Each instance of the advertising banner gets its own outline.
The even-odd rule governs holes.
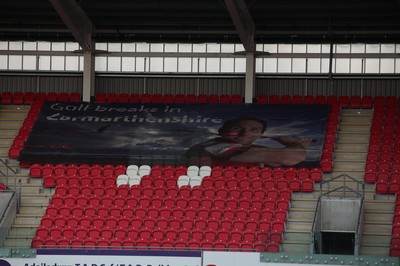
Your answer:
[[[227,104],[142,104],[107,103],[101,104],[91,103],[45,102],[20,156],[21,161],[35,163],[53,163],[150,164],[177,165],[181,164],[200,165],[242,165],[282,167],[318,167],[324,140],[324,135],[329,109],[329,105],[284,105],[250,104],[235,105]]]

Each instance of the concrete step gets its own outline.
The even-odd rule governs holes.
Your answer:
[[[283,235],[283,240],[303,241],[307,242],[311,242],[311,236],[312,238],[311,231],[312,230],[300,230],[290,229],[286,229]]]
[[[27,238],[25,239],[6,239],[4,243],[4,248],[28,248],[31,246],[32,238]]]
[[[334,162],[341,161],[347,161],[359,163],[366,163],[367,153],[363,152],[354,152],[340,151],[336,151],[335,154],[334,158]]]
[[[364,134],[368,134],[370,131],[370,123],[357,123],[352,122],[348,123],[340,123],[339,126],[338,131],[350,132]]]
[[[311,231],[313,223],[314,222],[305,220],[307,221],[302,222],[298,220],[295,220],[291,221],[287,221],[285,229],[303,230],[307,230]]]
[[[374,243],[379,244],[383,244],[387,246],[390,242],[391,240],[391,235],[380,234],[376,234],[372,235],[365,234],[362,236],[361,245],[364,246],[372,246]]]
[[[338,152],[348,152],[352,153],[361,152],[368,152],[369,147],[369,143],[363,143],[365,142],[359,143],[348,142],[342,141],[337,141],[335,145],[335,153]]]
[[[310,243],[308,243],[304,242],[304,243],[294,241],[296,242],[283,242],[281,245],[280,252],[284,253],[293,254],[308,254],[310,251]]]
[[[372,246],[361,246],[360,253],[360,255],[371,256],[388,256],[390,255],[390,251],[389,248]]]

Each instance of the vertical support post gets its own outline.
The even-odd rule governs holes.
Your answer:
[[[253,101],[254,96],[255,92],[255,57],[254,53],[246,53],[246,63],[245,84],[245,103],[252,103]]]
[[[92,96],[94,96],[94,84],[95,70],[94,72],[95,66],[94,68],[95,60],[95,56],[89,51],[83,53],[84,60],[83,79],[83,87],[82,98],[84,102],[90,102]]]

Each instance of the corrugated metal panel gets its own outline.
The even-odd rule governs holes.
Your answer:
[[[192,93],[196,94],[200,93],[211,94],[237,94],[244,95],[245,80],[243,76],[234,77],[212,76],[170,76],[125,76],[97,75],[95,82],[95,93],[103,92],[106,93],[112,92],[119,93],[158,93],[187,94]],[[274,94],[281,95],[349,95],[384,95],[382,96],[393,95],[400,96],[400,79],[387,77],[377,78],[334,78],[332,82],[325,77],[316,77],[308,78],[297,77],[293,78],[285,77],[273,77],[269,78],[257,78],[255,86],[255,98],[259,95],[270,95]],[[19,91],[26,92],[31,91],[35,92],[39,91],[48,92],[78,92],[82,93],[82,84],[83,80],[82,75],[54,75],[40,73],[31,75],[23,74],[19,75],[14,73],[10,74],[3,73],[0,77],[0,91],[9,91],[14,92]]]
[[[49,92],[57,92],[55,93],[66,92],[70,93],[73,92],[77,92],[82,93],[83,81],[82,76],[39,76],[38,80],[40,91]]]

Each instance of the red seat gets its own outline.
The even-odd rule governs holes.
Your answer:
[[[25,96],[23,92],[14,92],[13,95],[13,104],[20,105],[24,104],[24,96]]]
[[[221,94],[219,97],[219,102],[224,104],[228,104],[231,103],[231,96],[227,94]]]
[[[121,103],[128,103],[129,101],[129,94],[127,93],[120,93],[118,96],[118,102]]]
[[[113,103],[119,102],[118,101],[118,94],[116,93],[108,93],[106,96],[106,102]]]
[[[242,103],[243,102],[242,97],[240,94],[233,94],[231,97],[231,103],[236,104]]]
[[[172,94],[164,94],[162,97],[162,102],[165,103],[173,103],[175,102],[174,95]]]
[[[354,96],[350,96],[350,108],[354,108],[358,109],[362,107],[362,101],[361,96],[357,95],[352,95]]]
[[[317,95],[315,98],[315,104],[326,104],[327,102],[327,100],[325,96],[323,95]]]
[[[151,102],[154,103],[161,103],[163,98],[161,94],[157,93],[152,95],[151,96]]]
[[[9,105],[12,104],[13,98],[13,93],[9,91],[4,91],[3,93],[2,91],[1,98],[1,104],[5,105]]]
[[[70,101],[70,94],[66,92],[60,92],[58,95],[58,101],[66,102]]]
[[[70,93],[70,101],[73,102],[80,102],[81,100],[81,94],[77,92],[74,92]]]
[[[208,103],[208,95],[204,94],[200,94],[198,95],[197,96],[197,102],[200,103]]]
[[[129,102],[132,103],[139,103],[141,101],[140,96],[138,93],[133,93],[129,95]]]
[[[269,102],[269,99],[267,95],[261,95],[257,96],[257,103],[261,104],[265,104]]]
[[[198,97],[194,94],[187,94],[185,97],[185,102],[188,103],[196,103],[198,99]],[[202,103],[206,103],[207,101],[207,97],[206,95],[202,95],[201,97]]]
[[[176,94],[174,97],[174,102],[177,103],[184,103],[185,101],[185,95],[183,94]],[[196,99],[195,95],[191,94],[194,96],[194,101],[195,103]]]
[[[271,104],[277,104],[281,103],[281,99],[279,95],[270,95],[269,97],[269,101],[267,101]]]
[[[208,102],[211,103],[219,103],[220,100],[218,95],[216,94],[210,94],[208,97]]]

